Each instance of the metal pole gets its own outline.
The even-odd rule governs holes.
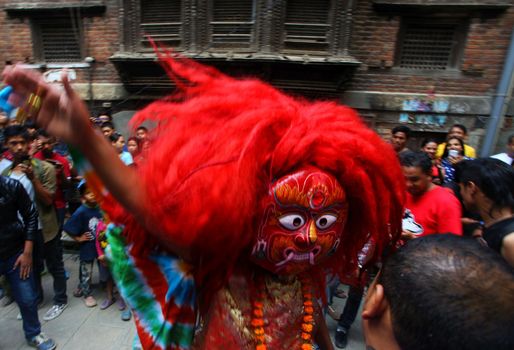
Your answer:
[[[488,157],[493,151],[505,112],[512,89],[514,77],[514,28],[511,34],[511,39],[508,51],[504,65],[501,78],[494,99],[489,122],[487,126],[486,134],[480,155],[482,157]]]

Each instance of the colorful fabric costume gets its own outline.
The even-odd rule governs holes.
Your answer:
[[[336,273],[346,280],[357,267],[357,254],[368,240],[375,242],[375,259],[399,237],[403,209],[403,177],[394,151],[363,123],[353,110],[332,102],[310,102],[289,96],[258,80],[231,78],[212,68],[167,53],[160,56],[163,66],[178,88],[174,95],[149,105],[133,118],[132,125],[137,126],[145,122],[155,125],[151,133],[152,143],[137,170],[146,193],[148,210],[143,217],[136,218],[107,196],[102,205],[114,223],[123,225],[123,230],[111,226],[110,243],[114,277],[129,305],[133,308],[140,338],[145,349],[312,349],[321,316],[316,299],[323,296],[326,271]]]

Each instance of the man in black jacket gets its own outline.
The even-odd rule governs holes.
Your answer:
[[[25,336],[30,345],[40,350],[50,350],[55,349],[56,345],[54,341],[42,333],[37,311],[37,293],[35,287],[34,275],[32,271],[32,258],[33,242],[37,230],[38,220],[37,210],[21,184],[17,181],[0,175],[0,275],[5,274],[11,286],[14,298],[18,305],[22,316]],[[17,215],[21,215],[22,221]]]

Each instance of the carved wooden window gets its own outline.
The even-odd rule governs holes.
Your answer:
[[[36,17],[32,18],[35,55],[36,59],[46,62],[56,62],[61,63],[82,61],[83,57],[82,46],[82,22],[80,17],[71,12],[66,12],[64,10],[62,15],[56,15]]]
[[[401,68],[421,70],[445,70],[458,67],[465,40],[466,30],[465,24],[461,21],[432,18],[410,18],[404,20],[401,28],[397,53],[396,65]]]
[[[140,0],[140,41],[143,47],[151,47],[147,38],[148,35],[155,41],[163,44],[167,46],[181,46],[182,24],[182,1],[178,0],[169,0],[165,1],[159,0]]]
[[[253,41],[255,21],[255,0],[210,0],[210,30],[211,42],[214,47],[248,47]]]
[[[327,51],[329,49],[331,32],[332,27],[331,0],[287,0],[284,27],[284,32],[283,47],[287,50]]]

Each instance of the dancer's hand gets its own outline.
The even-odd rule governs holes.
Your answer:
[[[33,117],[37,125],[45,129],[51,134],[70,144],[80,145],[88,141],[88,137],[93,131],[89,119],[89,113],[87,107],[77,94],[73,90],[64,71],[62,76],[63,90],[60,86],[49,84],[45,81],[43,76],[38,72],[18,66],[7,66],[4,70],[3,75],[3,79],[5,83],[13,87],[14,93],[10,101],[19,107],[23,107],[30,94],[37,94],[41,99],[41,105],[39,110]]]

